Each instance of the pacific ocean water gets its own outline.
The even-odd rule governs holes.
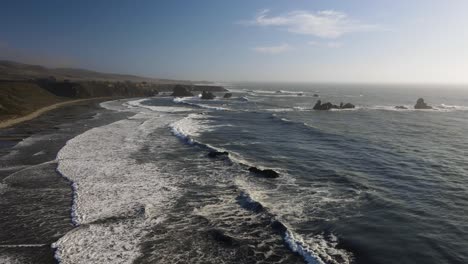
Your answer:
[[[239,84],[229,88],[235,92],[233,98],[209,101],[191,98],[177,101],[206,109],[196,122],[204,125],[196,135],[187,135],[196,141],[228,152],[240,163],[278,170],[282,176],[278,179],[264,179],[248,176],[242,179],[241,188],[256,201],[263,205],[295,234],[318,262],[333,263],[353,262],[358,263],[468,263],[468,136],[468,93],[460,87],[434,86],[375,86],[317,85]],[[350,102],[356,105],[357,109],[320,112],[311,110],[317,99],[337,104]],[[435,110],[413,110],[413,105],[418,97],[423,97]],[[159,98],[144,103],[157,106]],[[408,110],[396,110],[397,105],[407,106]]]
[[[233,95],[228,99],[223,98],[224,93],[217,93],[215,100],[204,100],[198,97],[173,98],[164,94],[156,97],[105,102],[100,105],[113,112],[125,112],[118,121],[91,129],[68,141],[57,155],[57,171],[73,185],[72,217],[75,228],[53,243],[56,259],[63,263],[363,263],[468,263],[468,136],[468,89],[453,86],[299,84],[237,83],[224,85]],[[335,103],[353,103],[357,108],[346,110],[316,111],[312,109],[317,100]],[[279,178],[264,178],[249,172],[250,166],[277,171]],[[435,109],[414,111],[413,106],[420,96]],[[230,155],[214,158],[208,157],[209,151],[226,151]],[[409,109],[395,109],[402,105]]]

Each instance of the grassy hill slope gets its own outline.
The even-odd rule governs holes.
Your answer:
[[[36,84],[32,83],[2,82],[0,82],[0,120],[5,120],[28,114],[39,108],[64,101],[67,99],[55,95],[43,89]]]

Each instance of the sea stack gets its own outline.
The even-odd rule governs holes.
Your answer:
[[[315,110],[319,110],[324,111],[334,109],[352,109],[356,106],[350,103],[345,103],[347,104],[340,103],[340,105],[335,105],[329,102],[323,104],[322,105],[321,100],[318,100],[316,104],[314,105],[313,109]]]
[[[203,91],[202,94],[201,99],[214,99],[215,97],[215,95],[213,93],[205,91]]]
[[[173,89],[173,94],[172,92],[171,96],[178,97],[182,97],[193,96],[193,94],[185,87],[181,85],[176,85]]]
[[[259,169],[256,167],[251,167],[250,166],[249,171],[257,176],[265,178],[278,178],[279,176],[279,175],[276,171],[269,169],[264,169],[266,170]]]
[[[223,97],[223,98],[227,99],[232,97],[232,93],[225,93]]]
[[[423,98],[419,98],[416,103],[414,107],[416,109],[432,109],[432,107],[426,104]]]

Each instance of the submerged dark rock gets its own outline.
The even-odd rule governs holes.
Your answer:
[[[205,91],[203,91],[202,94],[201,99],[214,99],[215,97],[215,95],[213,93]]]
[[[416,109],[432,109],[432,107],[426,104],[423,98],[419,98],[416,103],[414,107]]]
[[[264,209],[264,207],[260,203],[253,200],[247,195],[245,193],[241,192],[241,194],[237,197],[236,198],[237,203],[243,208],[249,210],[253,212],[258,213],[262,212]]]
[[[216,151],[211,151],[208,153],[208,157],[213,158],[224,157],[228,157],[229,153],[225,151],[224,152]]]
[[[227,98],[225,99],[230,98],[232,97],[232,93],[227,93],[225,94],[224,94],[223,98]]]
[[[313,97],[319,97],[319,95],[318,94],[314,94]]]
[[[193,94],[185,87],[181,85],[176,85],[173,89],[173,94],[172,92],[171,96],[178,97],[184,97],[193,96]]]
[[[269,169],[262,170],[255,167],[250,167],[249,170],[250,172],[255,174],[258,176],[266,178],[278,178],[279,176],[279,175],[276,171]]]
[[[216,229],[213,229],[208,231],[209,235],[216,241],[225,246],[229,246],[229,247],[238,245],[240,243],[235,239],[225,234],[220,230]]]
[[[283,234],[287,231],[287,227],[284,224],[277,220],[275,220],[271,222],[271,225],[272,229],[279,233]]]
[[[395,106],[395,109],[400,109],[404,110],[405,109],[409,109],[407,107],[403,106]]]

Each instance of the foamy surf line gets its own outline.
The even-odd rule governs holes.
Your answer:
[[[208,126],[200,124],[200,118],[205,116],[202,114],[195,114],[193,113],[180,120],[169,125],[174,136],[178,137],[181,141],[187,144],[200,147],[209,151],[223,152],[227,152],[227,150],[222,148],[217,147],[197,141],[193,137],[197,135],[202,131],[208,131]],[[231,151],[230,150],[228,158],[231,163],[235,163],[244,166],[251,167],[255,165],[248,161],[247,161],[238,154]]]
[[[323,238],[317,239],[319,244],[326,244],[325,248],[321,248],[320,246],[316,246],[316,251],[320,251],[320,253],[316,253],[301,237],[301,236],[295,233],[283,223],[277,219],[278,218],[267,211],[272,223],[279,232],[288,248],[293,252],[300,255],[308,264],[343,263],[351,263],[352,255],[346,251],[337,249]],[[170,124],[171,130],[173,134],[187,144],[200,147],[208,150],[221,152],[226,151],[225,149],[217,148],[208,144],[205,144],[193,139],[193,135],[198,135],[203,128],[197,120],[199,116],[204,116],[199,114],[191,114],[186,117],[174,123]],[[269,210],[260,203],[261,202],[255,200],[249,195],[246,189],[240,196],[243,201],[240,205],[246,209],[255,211],[261,209]],[[235,158],[229,153],[228,159],[236,164],[249,167],[254,165],[240,158]],[[326,250],[332,251],[347,262],[338,262],[334,260],[332,256],[327,255]]]
[[[68,141],[58,154],[58,173],[71,182],[73,191],[72,220],[76,228],[66,234],[51,246],[55,249],[55,258],[60,263],[130,263],[141,256],[139,244],[149,228],[161,222],[162,210],[171,204],[178,193],[172,183],[178,179],[159,172],[159,168],[150,163],[138,164],[131,156],[146,144],[150,134],[156,129],[165,127],[177,118],[165,112],[172,113],[174,109],[161,109],[155,114],[154,108],[150,109],[138,105],[142,101],[132,102],[113,101],[100,104],[113,110],[137,113],[131,117],[104,126],[91,129]],[[159,137],[161,144],[165,144],[166,137]]]
[[[33,247],[44,247],[49,245],[47,244],[12,244],[8,245],[0,245],[0,248],[18,248],[31,247],[35,248]]]
[[[352,262],[353,256],[344,250],[335,249],[336,244],[334,245],[327,241],[323,237],[319,237],[316,239],[317,244],[326,246],[315,246],[315,248],[308,245],[300,235],[294,232],[291,228],[286,225],[274,215],[268,211],[268,209],[258,201],[254,200],[249,194],[244,191],[239,195],[239,202],[240,206],[248,210],[260,213],[265,213],[270,219],[272,227],[280,234],[289,250],[299,255],[309,264],[336,264],[343,263],[348,264]],[[335,260],[332,256],[327,253],[327,251],[332,251],[336,257],[336,255],[340,256],[340,260]]]
[[[185,98],[177,97],[173,99],[173,101],[174,103],[183,104],[199,108],[207,109],[212,110],[225,111],[229,111],[230,109],[223,107],[212,106],[204,104],[189,102],[186,100],[198,98],[196,97],[187,97]]]
[[[170,127],[173,134],[190,144],[202,146],[210,150],[223,151],[212,146],[195,141],[191,136],[208,128],[202,124],[204,115],[192,114],[180,120],[174,120],[174,115],[164,113],[157,110],[139,106],[139,103],[125,104],[117,109],[138,113],[132,117],[101,127],[92,129],[69,141],[59,153],[58,159],[60,173],[72,182],[74,194],[73,219],[78,226],[51,246],[55,249],[55,258],[61,263],[129,263],[141,256],[139,244],[149,228],[162,220],[151,215],[163,215],[162,210],[173,198],[172,194],[177,193],[170,181],[158,173],[158,168],[143,164],[136,164],[130,161],[129,156],[141,148],[141,143],[148,139],[148,135],[156,128]],[[278,221],[280,227],[283,226],[281,235],[290,250],[300,255],[309,263],[339,263],[331,261],[324,262],[308,243],[302,241],[299,235]],[[114,218],[125,220],[105,222]],[[275,216],[271,215],[272,221],[277,221]],[[171,174],[169,179],[178,179]],[[157,175],[154,179],[148,175]],[[160,142],[162,146],[166,142]],[[115,252],[109,249],[119,250]]]

